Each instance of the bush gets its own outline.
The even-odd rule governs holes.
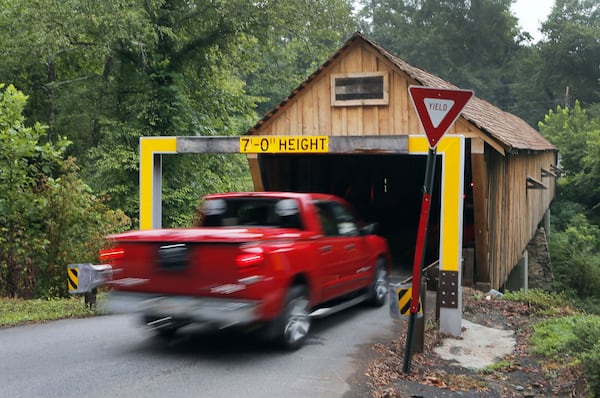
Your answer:
[[[550,241],[550,252],[555,279],[554,290],[566,292],[570,296],[577,299],[579,304],[586,310],[597,313],[598,307],[593,304],[600,302],[600,230],[597,226],[590,224],[582,214],[578,214],[573,217],[565,230],[553,234]]]
[[[569,342],[569,347],[573,352],[580,353],[579,356],[588,376],[589,388],[591,393],[595,396],[600,397],[600,317],[580,317],[574,325],[573,329],[574,339]]]
[[[592,350],[585,352],[582,356],[582,361],[588,375],[589,386],[588,387],[592,396],[596,397],[600,397],[600,342],[595,344]]]
[[[568,349],[569,343],[575,339],[575,335],[573,330],[576,317],[571,316],[551,319],[541,322],[533,326],[534,333],[530,341],[533,346],[533,351],[544,356],[554,358],[562,357],[566,358],[569,351]]]
[[[90,189],[78,176],[78,169],[73,159],[67,159],[61,179],[49,181],[49,188],[45,193],[46,199],[44,231],[47,239],[42,251],[37,254],[37,261],[34,296],[39,297],[68,297],[67,280],[67,265],[71,263],[92,262],[97,261],[97,253],[104,243],[104,236],[111,233],[122,231],[129,228],[131,220],[121,211],[114,211],[108,208],[104,200],[93,195]]]
[[[536,353],[558,360],[566,365],[574,365],[579,361],[587,373],[588,387],[592,396],[600,397],[600,317],[592,315],[578,315],[546,320],[534,326],[534,333],[530,340]]]
[[[555,233],[564,231],[569,227],[573,220],[577,215],[584,214],[586,210],[585,206],[580,203],[561,198],[562,192],[565,188],[562,186],[563,180],[559,178],[558,183],[558,188],[557,198],[551,203],[552,221],[551,225],[552,233]]]
[[[10,85],[5,88],[0,83],[0,176],[0,295],[25,298],[63,296],[68,295],[66,269],[70,262],[94,261],[104,234],[128,228],[129,220],[121,212],[109,210],[100,199],[94,196],[87,185],[79,178],[78,169],[73,159],[64,159],[64,154],[69,142],[63,138],[58,138],[53,142],[47,142],[46,128],[38,123],[30,127],[26,126],[23,112],[27,97]]]

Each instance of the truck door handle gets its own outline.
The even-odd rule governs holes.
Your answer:
[[[320,247],[320,249],[319,249],[321,253],[331,252],[330,251],[332,250],[332,246],[330,245],[327,245]]]
[[[345,249],[348,250],[348,251],[356,249],[355,248],[355,244],[349,244],[345,246]]]

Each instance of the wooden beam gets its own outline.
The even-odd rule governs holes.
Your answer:
[[[489,230],[487,222],[488,218],[487,212],[488,206],[487,201],[489,195],[487,191],[487,168],[484,151],[484,145],[482,141],[480,142],[475,142],[475,148],[479,153],[471,153],[473,192],[473,206],[475,241],[475,255],[477,282],[486,283],[490,283],[491,274],[489,268]],[[473,147],[473,141],[480,141],[472,138],[472,149]]]
[[[408,135],[399,135],[397,136],[333,136],[329,137],[329,153],[391,153],[408,154]]]
[[[532,177],[528,176],[527,177],[527,189],[547,189],[547,186],[540,181]]]
[[[264,185],[261,173],[258,159],[258,155],[254,154],[247,154],[247,158],[254,187],[254,191],[264,191]]]
[[[557,174],[556,174],[553,172],[544,168],[541,168],[541,174],[542,178],[548,177],[552,177],[557,178]]]
[[[553,172],[559,177],[562,175],[563,170],[557,166],[553,164],[550,165],[550,166]]]

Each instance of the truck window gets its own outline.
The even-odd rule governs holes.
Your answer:
[[[293,212],[294,207],[289,204],[290,199],[268,198],[240,198],[218,199],[224,203],[224,206],[218,208],[218,214],[213,210],[215,206],[205,206],[212,211],[204,215],[202,226],[226,226],[239,227],[243,226],[264,227],[294,228],[301,229],[303,228],[299,212]],[[277,205],[285,201],[284,211]]]
[[[323,231],[326,236],[355,236],[359,234],[358,224],[350,211],[340,203],[323,201],[316,201],[314,203],[318,211],[320,221]]]

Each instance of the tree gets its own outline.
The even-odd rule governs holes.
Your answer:
[[[45,142],[46,128],[39,123],[27,127],[23,113],[27,97],[11,85],[0,85],[0,204],[0,293],[5,295],[29,297],[33,296],[66,295],[66,264],[75,260],[93,261],[98,247],[101,243],[100,234],[121,230],[127,223],[126,217],[108,210],[97,198],[90,194],[89,189],[77,176],[72,160],[64,161],[64,153],[69,142],[59,135],[53,143]]]
[[[550,242],[550,250],[552,258],[552,264],[555,277],[554,286],[556,291],[568,293],[572,297],[578,299],[584,309],[597,312],[600,301],[600,230],[597,225],[590,224],[583,214],[576,214],[568,223],[565,229],[552,235]]]
[[[349,2],[342,0],[287,2],[276,0],[249,2],[245,0],[190,1],[182,0],[106,0],[101,2],[33,0],[25,3],[0,0],[0,27],[1,54],[6,62],[0,63],[0,80],[12,81],[32,96],[26,115],[48,124],[47,139],[52,141],[59,133],[68,136],[73,143],[67,153],[75,156],[82,168],[82,175],[95,192],[105,193],[113,209],[120,208],[135,219],[138,209],[138,145],[140,136],[235,135],[243,132],[258,119],[255,109],[261,100],[273,104],[304,78],[309,68],[324,60],[328,48],[336,49],[346,30],[342,29],[349,19]],[[207,160],[196,155],[167,160],[164,172],[164,207],[165,225],[180,225],[184,213],[191,215],[197,200],[206,190],[245,189],[248,183],[246,160],[240,156]]]
[[[510,105],[512,101],[509,83],[511,79],[511,61],[520,47],[520,43],[526,39],[518,29],[516,17],[510,13],[511,0],[479,0],[475,1],[455,0],[442,1],[432,0],[369,0],[363,2],[364,7],[361,16],[363,29],[379,43],[394,54],[414,65],[446,79],[459,87],[473,89],[478,96],[499,105]]]
[[[548,18],[542,25],[541,31],[546,37],[539,44],[541,68],[546,96],[553,101],[553,105],[573,106],[574,99],[578,99],[585,108],[598,100],[600,79],[600,70],[598,61],[600,57],[600,4],[595,0],[557,0]]]
[[[557,107],[556,111],[550,111],[544,121],[540,123],[540,132],[559,148],[560,154],[560,164],[564,171],[564,177],[560,181],[558,193],[560,201],[568,201],[582,204],[586,210],[586,214],[592,223],[600,226],[600,117],[590,116],[586,110],[582,108],[580,103],[576,102],[574,108],[567,108]]]
[[[248,38],[247,42],[240,42],[238,53],[240,57],[235,64],[240,65],[241,78],[247,83],[247,92],[263,100],[257,104],[256,111],[259,115],[263,115],[284,98],[334,53],[359,27],[358,22],[353,15],[353,1],[343,0],[280,2],[276,10],[271,13],[270,22],[272,30],[266,34]]]
[[[1,95],[0,100],[0,162],[0,225],[2,229],[0,251],[0,261],[2,265],[4,288],[10,296],[31,288],[31,270],[32,262],[26,247],[28,239],[28,230],[41,228],[42,221],[36,209],[44,204],[43,199],[36,194],[44,188],[44,176],[51,173],[60,163],[60,156],[66,145],[66,141],[60,141],[57,146],[49,144],[40,144],[40,139],[45,133],[44,127],[38,123],[31,127],[26,127],[22,113],[26,102],[26,96],[11,85],[5,88],[0,84]],[[38,240],[42,237],[34,235],[38,239],[31,242],[32,246],[44,243]]]

